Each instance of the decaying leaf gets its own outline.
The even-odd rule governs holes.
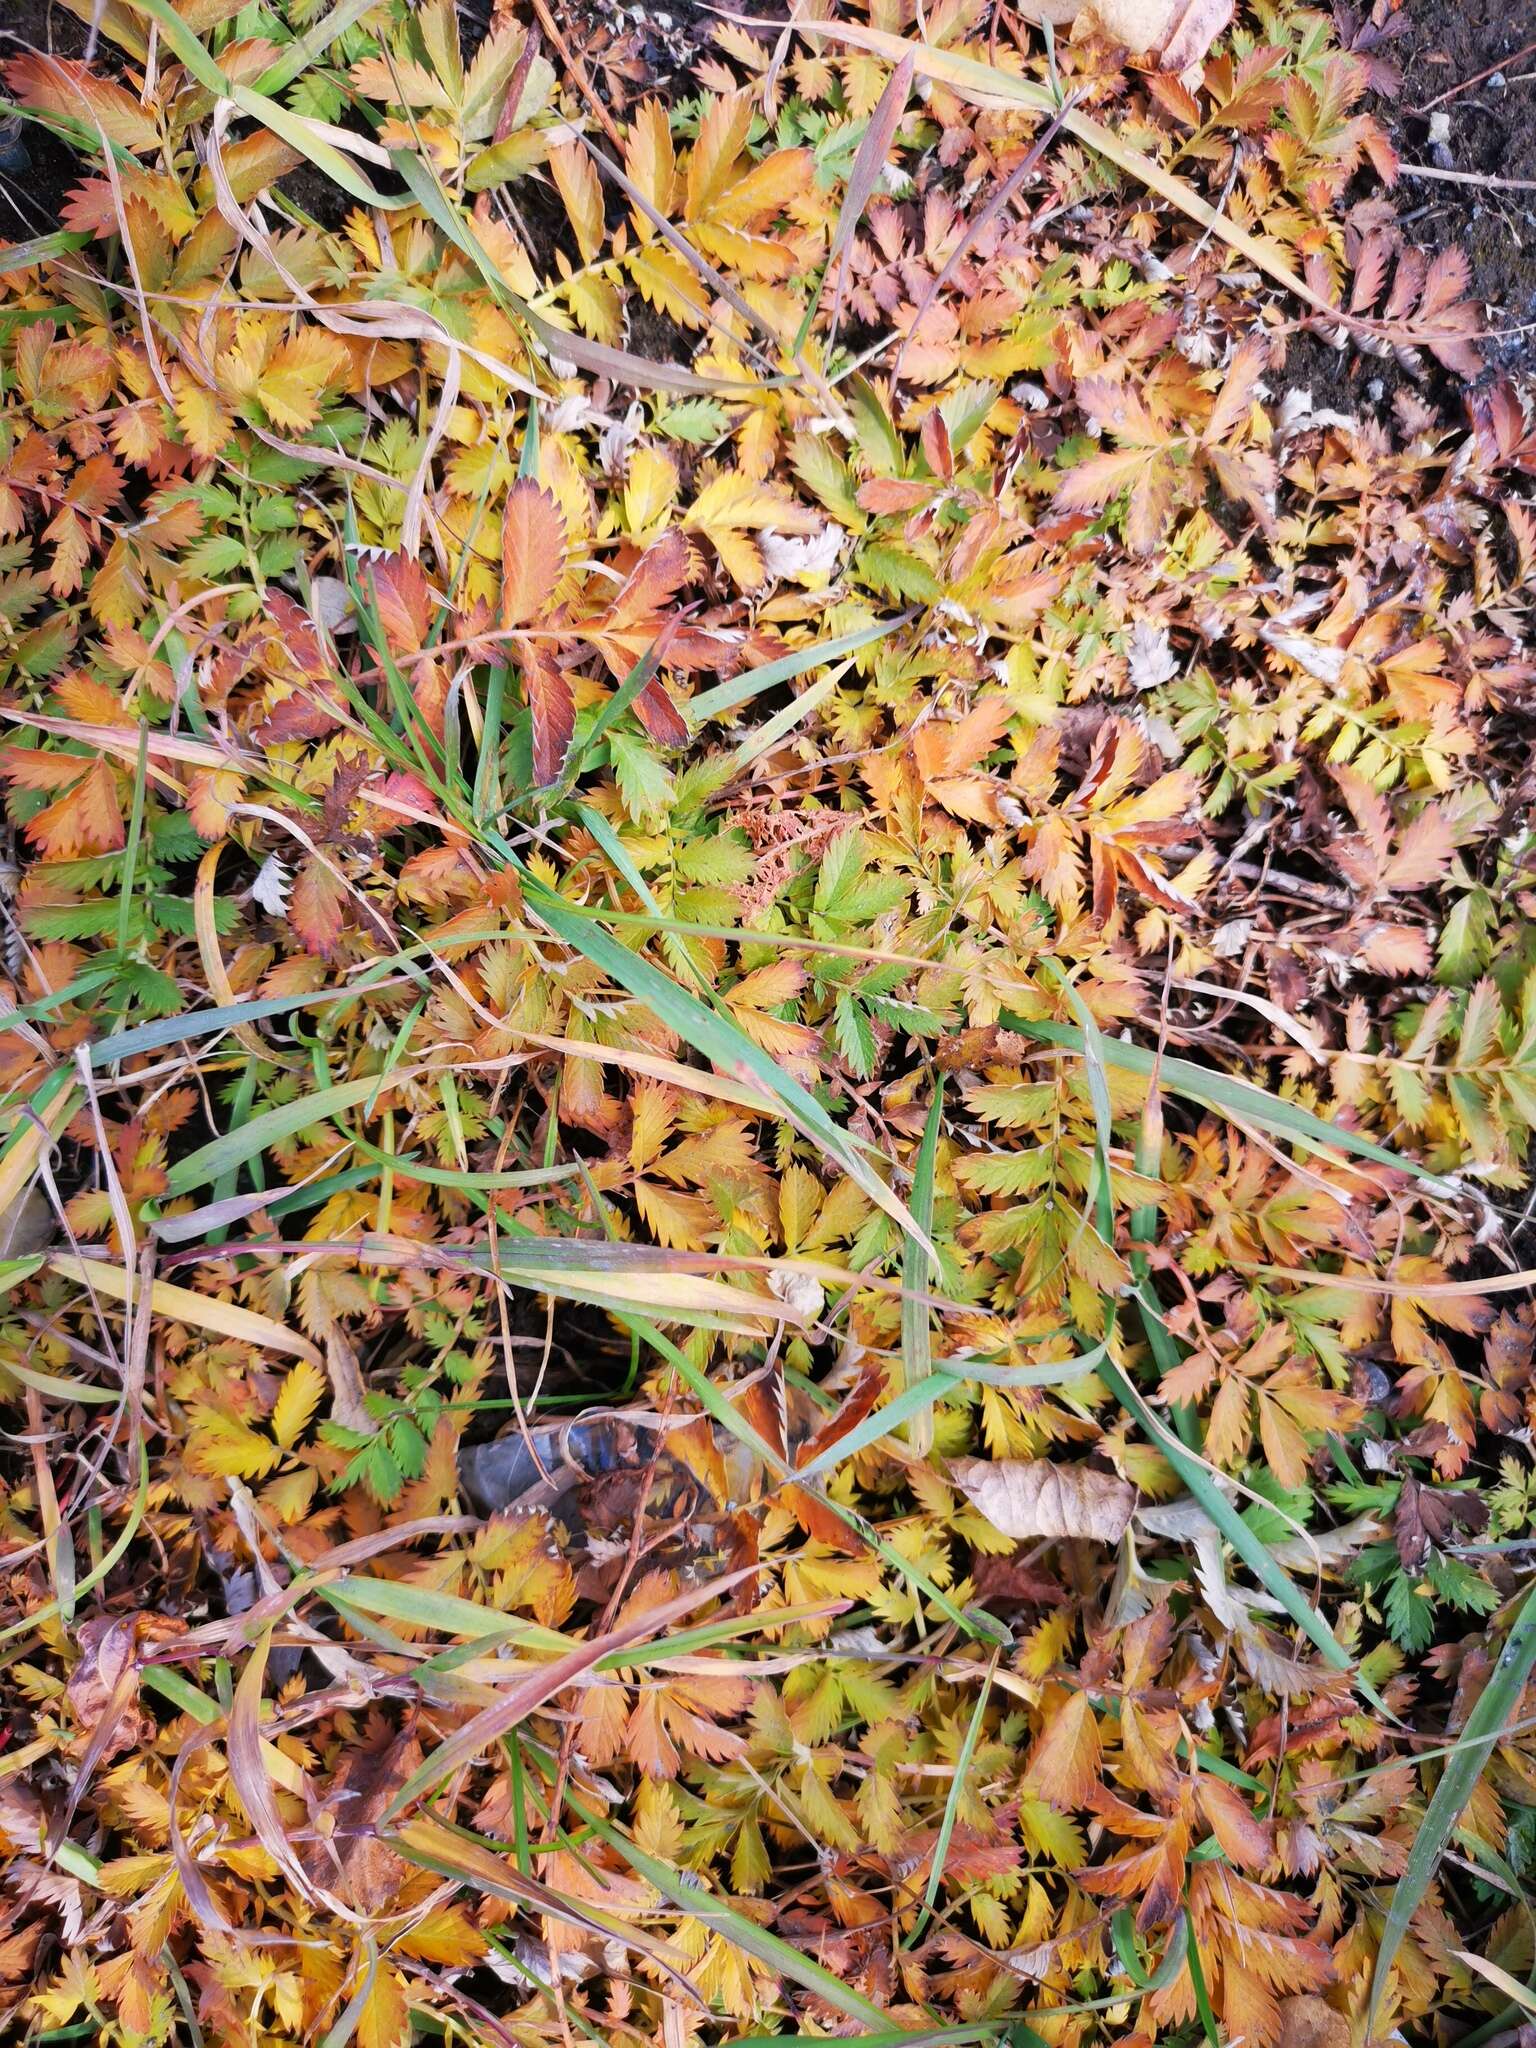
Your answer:
[[[1084,1466],[1045,1460],[1000,1460],[963,1459],[950,1461],[949,1472],[964,1494],[1002,1533],[1019,1540],[1079,1538],[1115,1545],[1124,1534],[1136,1505],[1135,1489],[1115,1475]]]

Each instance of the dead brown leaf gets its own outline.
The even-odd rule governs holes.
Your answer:
[[[376,1821],[423,1760],[423,1749],[413,1733],[405,1733],[350,1753],[340,1767],[317,1817],[318,1837],[301,1848],[301,1861],[309,1877],[363,1912],[376,1913],[386,1910],[411,1872],[411,1865],[375,1833]]]
[[[962,1492],[1002,1533],[1018,1539],[1075,1537],[1113,1544],[1122,1538],[1136,1504],[1135,1489],[1119,1477],[1082,1465],[1058,1464],[1048,1460],[988,1460],[971,1459],[952,1460],[949,1473]]]

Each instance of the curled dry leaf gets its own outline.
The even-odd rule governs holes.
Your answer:
[[[1234,0],[1085,0],[1032,0],[1024,11],[1033,19],[1059,27],[1073,26],[1078,35],[1096,34],[1138,55],[1155,54],[1161,69],[1178,74],[1199,63],[1232,19]]]
[[[1134,1488],[1122,1479],[1084,1465],[1057,1464],[1047,1460],[985,1460],[970,1458],[951,1461],[950,1475],[963,1494],[1004,1534],[1019,1539],[1083,1538],[1110,1544],[1118,1543],[1128,1525],[1137,1500]]]
[[[1280,2023],[1279,2048],[1349,2048],[1351,2034],[1348,2020],[1318,1995],[1303,1994],[1281,2000],[1278,2009]]]

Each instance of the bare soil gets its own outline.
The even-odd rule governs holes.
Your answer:
[[[0,237],[14,242],[56,229],[64,195],[81,178],[77,158],[33,121],[24,127],[25,164],[14,170],[0,172]],[[87,39],[84,23],[52,0],[5,0],[0,6],[0,62],[24,47],[69,57],[81,56]]]
[[[1371,61],[1377,84],[1377,110],[1390,126],[1404,164],[1471,175],[1476,182],[1407,174],[1399,196],[1412,233],[1428,248],[1460,243],[1471,257],[1475,294],[1488,305],[1491,339],[1485,351],[1491,370],[1534,370],[1536,362],[1536,8],[1502,0],[1409,0],[1378,29],[1341,1],[1334,7],[1343,36]]]

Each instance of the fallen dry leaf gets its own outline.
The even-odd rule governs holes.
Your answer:
[[[1319,1996],[1307,1994],[1289,1997],[1281,2001],[1278,2008],[1281,2026],[1278,2048],[1350,2048],[1350,2029],[1347,2019]]]
[[[377,1819],[423,1760],[422,1746],[412,1733],[349,1753],[337,1772],[321,1812],[317,1839],[304,1843],[300,1859],[311,1880],[335,1892],[361,1911],[373,1913],[386,1908],[411,1870],[404,1858],[374,1833]]]
[[[1032,0],[1025,10],[1030,18],[1057,27],[1073,27],[1078,35],[1094,33],[1138,55],[1155,54],[1160,69],[1179,74],[1198,64],[1231,21],[1235,0]]]
[[[961,1459],[950,1462],[950,1475],[964,1494],[1002,1533],[1018,1539],[1079,1537],[1114,1545],[1123,1536],[1136,1503],[1135,1489],[1122,1479],[1086,1466],[1058,1464],[1045,1460],[1001,1460]]]
[[[1160,68],[1178,75],[1201,62],[1216,39],[1230,23],[1234,10],[1234,0],[1184,0],[1182,7],[1175,6],[1172,17],[1158,45]]]

